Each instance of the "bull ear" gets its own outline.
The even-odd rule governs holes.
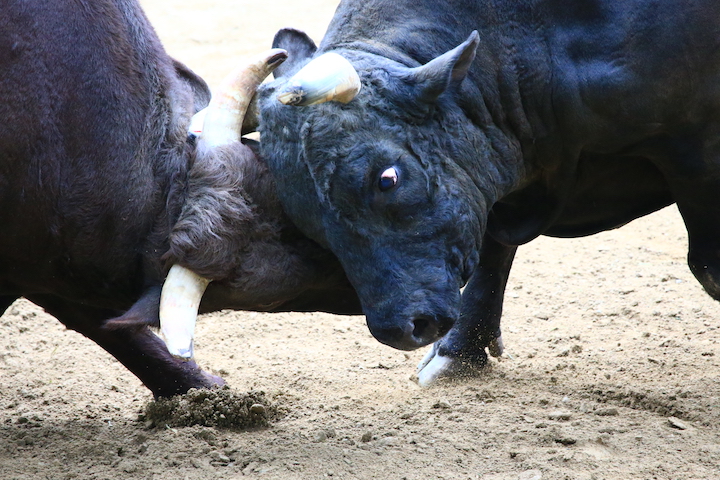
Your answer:
[[[210,90],[206,82],[183,63],[174,59],[172,59],[177,76],[182,80],[192,89],[194,102],[195,113],[205,108],[208,104],[210,102],[211,96]]]
[[[288,53],[288,59],[281,65],[274,70],[273,74],[276,79],[293,74],[315,53],[317,47],[311,38],[304,32],[296,29],[288,28],[283,28],[276,33],[273,42],[272,47],[286,50]]]
[[[464,43],[440,56],[435,58],[423,66],[411,69],[406,77],[415,85],[419,92],[420,99],[430,103],[434,102],[441,94],[449,88],[456,88],[466,76],[475,56],[479,41],[479,35],[477,31],[473,31]]]

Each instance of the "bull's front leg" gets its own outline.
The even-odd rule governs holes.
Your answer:
[[[147,327],[146,323],[155,323],[139,321],[126,323],[119,322],[108,328],[103,326],[104,320],[113,315],[113,311],[69,302],[51,295],[29,295],[28,299],[43,308],[69,328],[78,332],[95,342],[113,356],[137,377],[156,397],[167,397],[185,393],[192,388],[211,388],[224,384],[223,380],[200,369],[194,361],[182,361],[172,356],[163,341]],[[142,302],[147,308],[155,308],[147,302]],[[147,298],[152,299],[151,293]],[[139,311],[134,308],[135,314]]]
[[[500,356],[503,349],[500,324],[505,289],[517,247],[502,245],[486,234],[480,251],[479,264],[462,295],[461,313],[459,319],[448,333],[434,344],[431,350],[420,363],[417,375],[420,386],[429,386],[440,378],[447,378],[461,375],[477,370],[487,364],[486,347],[492,356]]]

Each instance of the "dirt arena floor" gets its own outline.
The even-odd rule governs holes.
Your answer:
[[[503,324],[506,354],[475,378],[422,390],[410,379],[424,351],[405,353],[381,345],[371,337],[362,318],[318,314],[269,314],[222,312],[200,318],[196,355],[203,368],[223,376],[235,391],[264,390],[283,414],[268,427],[243,432],[207,427],[151,427],[139,417],[152,395],[102,349],[25,301],[17,301],[0,319],[0,479],[208,480],[213,479],[432,479],[537,480],[720,479],[720,306],[704,293],[685,266],[687,236],[674,206],[614,231],[578,240],[539,239],[520,249],[509,283]],[[267,48],[276,29],[286,26],[302,28],[319,42],[337,1],[142,1],[170,53],[190,66],[215,86],[237,57]]]

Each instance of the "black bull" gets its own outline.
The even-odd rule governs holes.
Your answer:
[[[190,117],[209,102],[209,90],[201,79],[166,54],[136,0],[37,0],[30,2],[4,2],[0,19],[0,314],[21,295],[44,308],[68,327],[94,340],[139,377],[157,395],[169,395],[216,383],[193,363],[176,360],[147,325],[157,323],[160,289],[169,265],[177,262],[212,280],[201,305],[201,312],[224,308],[266,310],[323,310],[340,313],[359,312],[357,298],[334,257],[300,234],[284,217],[265,166],[240,141],[224,147],[224,151],[200,151],[186,136]],[[109,328],[103,322],[135,306]]]
[[[720,301],[720,22],[720,3],[713,1],[524,1],[348,0],[341,3],[319,48],[298,31],[282,30],[274,42],[291,53],[274,83],[264,87],[261,99],[262,153],[278,183],[281,201],[288,215],[303,232],[336,254],[357,291],[371,331],[382,342],[401,349],[415,348],[438,340],[420,372],[420,382],[428,382],[465,364],[480,365],[487,360],[485,349],[499,337],[503,295],[516,247],[541,235],[576,237],[611,229],[676,202],[689,232],[689,267],[709,294]],[[308,60],[333,51],[350,61],[363,86],[349,103],[316,103],[295,74]]]

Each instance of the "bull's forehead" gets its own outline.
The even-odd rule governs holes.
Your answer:
[[[393,155],[398,153],[392,150],[405,149],[412,143],[411,138],[416,122],[408,123],[407,118],[407,109],[402,100],[397,100],[393,89],[388,86],[390,81],[386,72],[376,68],[359,70],[363,87],[358,95],[349,103],[329,102],[323,104],[300,107],[282,105],[276,98],[276,92],[284,87],[288,80],[282,78],[264,87],[261,94],[262,131],[273,137],[268,140],[294,144],[292,149],[297,151],[296,159],[317,167],[319,171],[327,171],[328,162],[344,161],[351,156],[359,156],[364,153],[362,149],[374,145],[384,145],[388,154]]]
[[[422,204],[436,203],[438,186],[442,196],[442,185],[451,175],[447,166],[453,162],[439,133],[438,119],[432,116],[434,112],[413,104],[401,76],[396,74],[397,66],[370,66],[366,60],[358,69],[363,86],[359,94],[347,104],[333,102],[303,107],[284,106],[276,99],[276,93],[288,80],[280,79],[264,86],[261,92],[261,118],[262,148],[271,170],[278,180],[279,195],[292,219],[310,236],[325,240],[322,225],[330,214],[355,222],[387,213],[384,209],[378,210],[372,190],[377,184],[379,175],[387,168],[397,166],[402,188],[399,205],[412,205],[413,214],[418,212]],[[428,207],[423,215],[432,216]],[[378,202],[384,207],[389,203]]]

